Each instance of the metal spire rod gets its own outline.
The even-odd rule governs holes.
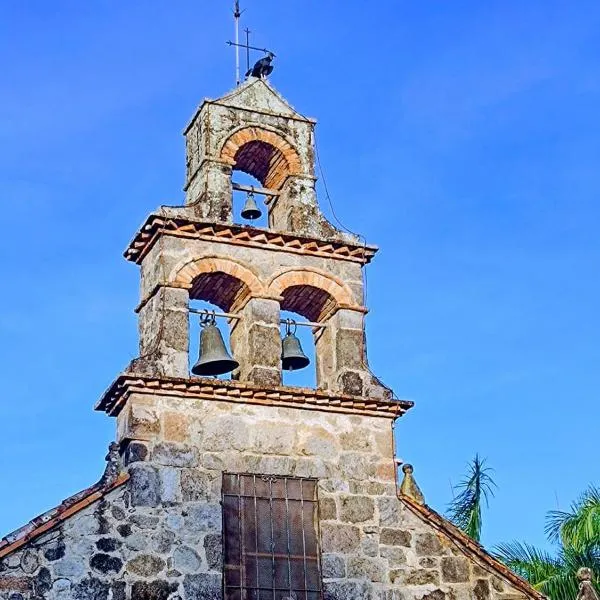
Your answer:
[[[239,49],[239,21],[241,14],[239,4],[239,0],[235,0],[234,7],[235,36],[235,40],[236,74],[236,85],[240,85],[240,72]]]

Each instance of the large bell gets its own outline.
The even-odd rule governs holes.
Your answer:
[[[296,337],[295,332],[291,330],[290,323],[288,323],[286,334],[282,340],[282,366],[283,370],[296,370],[304,368],[310,364],[310,360],[304,353],[301,347],[300,340]]]
[[[200,336],[200,348],[198,360],[191,370],[193,374],[201,376],[213,376],[231,372],[239,366],[238,362],[230,356],[225,345],[223,338],[213,319],[207,323],[203,324]]]
[[[249,192],[244,206],[241,212],[242,218],[249,220],[254,220],[259,218],[262,214],[254,199],[254,194],[251,192]]]

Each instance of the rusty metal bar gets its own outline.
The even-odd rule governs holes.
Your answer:
[[[237,191],[241,191],[260,195],[269,196],[279,196],[280,192],[279,191],[261,187],[257,187],[248,185],[240,184],[233,182],[232,184],[232,188]]]

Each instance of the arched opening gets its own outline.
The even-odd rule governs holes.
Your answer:
[[[233,168],[251,175],[260,182],[262,186],[272,189],[279,190],[283,185],[288,175],[301,174],[302,170],[300,158],[294,147],[278,133],[259,127],[244,127],[231,135],[224,143],[221,152],[220,158],[230,163]]]
[[[202,328],[202,316],[194,311],[207,311],[219,313],[228,313],[232,312],[249,297],[250,289],[246,283],[232,275],[221,271],[213,271],[200,274],[192,282],[189,294],[190,299],[189,326],[190,337],[189,350],[189,368],[191,374],[194,364],[200,359],[200,339]],[[221,334],[224,344],[224,351],[235,359],[231,346],[231,331],[236,324],[235,320],[220,317],[216,319],[215,323]],[[228,372],[217,376],[220,379],[232,379],[232,373]]]
[[[323,322],[336,306],[336,300],[327,292],[312,285],[292,285],[282,291],[281,312],[282,320],[291,319],[298,321]],[[308,367],[297,371],[282,371],[282,377],[284,385],[314,388],[318,387],[319,378],[318,374],[321,367],[322,358],[317,351],[317,343],[326,332],[322,328],[299,326],[295,331],[304,352],[311,362]],[[286,325],[282,324],[282,335],[286,334]]]
[[[269,227],[269,212],[268,207],[265,202],[265,196],[258,193],[253,194],[254,201],[262,214],[257,219],[247,219],[242,216],[242,212],[248,199],[248,192],[247,188],[252,188],[259,189],[263,186],[261,182],[252,175],[245,172],[234,167],[232,175],[233,191],[233,195],[232,210],[234,223],[253,226],[254,227]],[[241,190],[235,189],[235,184],[242,186],[247,189]]]
[[[245,172],[258,180],[262,186],[276,189],[282,182],[289,172],[289,165],[281,150],[264,141],[259,140],[255,140],[246,143],[239,148],[234,157],[235,164],[234,169]]]

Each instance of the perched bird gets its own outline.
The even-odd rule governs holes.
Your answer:
[[[274,57],[273,53],[269,52],[266,56],[257,61],[253,67],[246,72],[246,77],[252,76],[258,78],[265,78],[270,75],[274,68],[271,64]]]

